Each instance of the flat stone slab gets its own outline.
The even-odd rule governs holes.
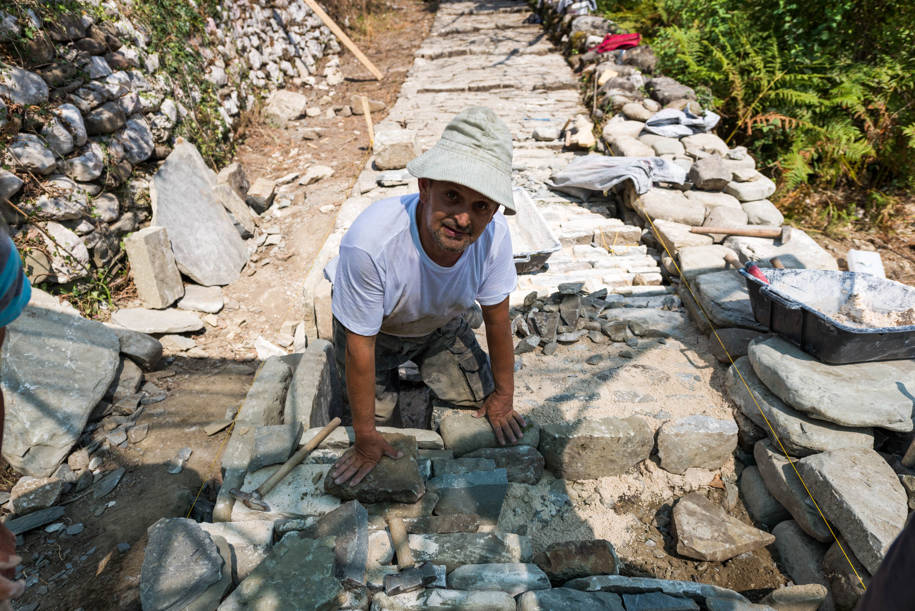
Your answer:
[[[333,510],[340,505],[340,499],[324,493],[323,480],[333,465],[307,465],[303,464],[296,467],[279,482],[264,498],[270,509],[266,512],[249,509],[241,502],[235,502],[231,516],[231,521],[254,520],[273,520],[283,517],[279,514],[297,514],[309,516],[321,516]],[[273,465],[246,475],[241,489],[245,491],[254,490],[279,469],[279,465]]]
[[[216,545],[211,537],[193,520],[182,518],[167,519],[163,517],[148,528],[148,539],[141,571],[139,591],[141,603],[144,609],[164,610],[182,608],[193,602],[221,579],[224,564]]]
[[[627,611],[699,611],[699,606],[693,599],[672,596],[659,592],[652,593],[638,594],[624,594],[622,597]]]
[[[772,392],[790,406],[815,418],[850,427],[874,426],[902,432],[912,431],[913,427],[913,403],[912,391],[915,378],[915,360],[904,360],[836,365],[824,364],[787,341],[776,337],[750,344],[748,355],[756,375]]]
[[[753,314],[745,279],[735,269],[701,274],[694,282],[696,297],[717,327],[739,327],[763,331],[767,330],[766,326],[757,322]]]
[[[693,415],[687,417],[665,422],[659,430],[657,438],[658,451],[662,468],[673,473],[684,474],[688,468],[696,467],[707,469],[715,469],[721,467],[730,457],[737,445],[738,427],[732,419],[718,419],[702,415]]]
[[[620,562],[613,545],[609,541],[601,539],[567,541],[553,543],[544,550],[535,555],[534,561],[547,575],[552,582],[563,582],[585,576],[600,574],[610,575],[618,573]]]
[[[327,493],[345,501],[355,499],[363,503],[393,502],[413,503],[419,500],[425,492],[425,485],[416,460],[417,449],[415,439],[411,436],[392,434],[383,434],[384,438],[395,448],[404,454],[399,460],[384,456],[370,473],[356,487],[336,484],[332,478],[325,478],[324,489]]]
[[[712,503],[700,493],[691,493],[678,501],[673,510],[673,524],[677,545],[677,552],[685,556],[702,560],[720,562],[746,552],[752,551],[773,543],[775,538],[770,534],[745,524],[727,514],[722,508]]]
[[[613,593],[599,592],[587,592],[563,587],[546,590],[530,591],[518,597],[517,611],[578,611],[586,609],[597,611],[626,611],[619,596]]]
[[[449,572],[462,565],[471,564],[506,563],[518,562],[525,563],[530,562],[532,553],[530,537],[509,533],[492,532],[487,533],[412,534],[408,536],[410,549],[417,564],[428,560],[434,564],[446,565]]]
[[[654,446],[654,432],[645,420],[635,415],[624,419],[610,417],[597,420],[583,420],[572,423],[545,425],[541,431],[541,442],[539,448],[545,459],[548,467],[558,477],[575,480],[596,478],[622,474],[638,463],[648,458]]]
[[[755,522],[762,524],[769,528],[782,521],[790,519],[790,514],[768,489],[756,466],[751,465],[744,468],[740,475],[739,486],[740,495],[748,512]]]
[[[505,592],[489,591],[470,591],[441,589],[435,588],[414,591],[393,596],[389,596],[381,592],[373,596],[372,603],[372,611],[415,611],[435,609],[440,610],[481,611],[515,611],[516,607],[514,598]]]
[[[531,590],[550,589],[550,582],[547,576],[536,564],[526,563],[490,563],[488,564],[469,564],[458,567],[449,573],[447,579],[448,587],[457,590],[492,591],[500,591],[515,596]]]
[[[763,266],[772,267],[770,259],[777,257],[781,260],[785,267],[791,269],[816,269],[837,270],[838,267],[834,257],[816,243],[813,239],[800,229],[788,227],[786,228],[788,239],[784,241],[765,238],[738,236],[729,236],[722,244],[737,252],[742,261],[752,260],[759,263]]]
[[[381,434],[398,434],[413,437],[416,441],[418,450],[444,450],[444,443],[441,437],[434,431],[423,429],[419,429],[388,427],[376,427]],[[346,449],[352,446],[355,441],[355,434],[352,427],[338,427],[321,443],[320,448],[337,449]],[[300,441],[300,445],[306,444],[322,429],[318,428],[312,428],[305,431]]]
[[[776,539],[775,546],[786,573],[796,584],[804,584],[817,583],[825,585],[827,583],[822,566],[824,557],[828,546],[806,535],[793,520],[786,520],[773,527],[772,532]]]
[[[495,467],[507,469],[507,481],[530,484],[536,484],[543,475],[545,460],[535,447],[521,445],[512,447],[494,448],[482,448],[465,454],[464,458],[471,458],[493,460]]]
[[[609,322],[625,321],[633,335],[644,337],[672,337],[681,339],[695,335],[695,329],[684,313],[652,308],[614,308],[601,315]]]
[[[204,326],[198,315],[192,312],[174,309],[157,310],[140,308],[124,308],[113,313],[111,319],[113,323],[134,331],[151,334],[164,334],[193,332],[202,330]]]
[[[450,410],[441,421],[439,429],[446,448],[452,450],[457,458],[480,448],[500,447],[488,418],[475,418],[471,410]],[[527,425],[524,429],[522,439],[512,445],[526,445],[536,447],[539,441],[540,427],[527,418]]]
[[[102,324],[70,314],[29,304],[20,317],[8,325],[0,362],[0,379],[6,404],[3,445],[3,456],[18,472],[37,477],[49,477],[66,456],[81,434],[91,413],[114,381],[120,360],[118,336]],[[36,289],[33,294],[33,304],[40,292]]]
[[[613,592],[621,594],[660,592],[674,596],[686,597],[701,602],[708,598],[720,598],[733,600],[742,603],[750,603],[747,599],[735,591],[708,584],[704,584],[688,581],[666,580],[615,575],[597,575],[572,580],[566,583],[563,587],[589,592]]]
[[[202,286],[225,285],[236,280],[248,257],[247,248],[213,188],[212,172],[206,165],[196,148],[188,142],[179,140],[165,162],[154,175],[150,183],[150,196],[153,213],[152,225],[166,227],[179,270]]]
[[[873,430],[866,428],[848,428],[813,418],[788,406],[776,396],[760,381],[747,357],[740,357],[728,370],[725,383],[728,395],[742,413],[771,437],[770,424],[788,452],[794,456],[803,457],[814,453],[850,447],[873,448]],[[752,394],[748,393],[747,386]]]
[[[798,462],[798,469],[822,511],[843,536],[859,560],[873,575],[892,542],[902,529],[907,517],[907,495],[894,471],[878,453],[869,449],[843,449],[810,456]]]
[[[217,607],[221,611],[233,611],[247,609],[330,609],[341,608],[346,599],[346,594],[342,585],[334,576],[334,539],[330,537],[318,539],[311,539],[294,532],[286,534],[280,542],[275,545],[271,554]]]
[[[342,398],[342,388],[339,377],[336,372],[332,343],[322,339],[311,340],[299,358],[286,397],[283,415],[285,423],[299,422],[305,430],[317,427],[318,431],[330,421],[330,412],[336,412]],[[303,437],[302,443],[306,443],[311,437]],[[323,447],[330,447],[327,440],[323,443]],[[339,428],[333,432],[342,435]]]

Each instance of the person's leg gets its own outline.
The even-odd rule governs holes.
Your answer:
[[[422,378],[440,400],[463,408],[479,408],[485,399],[494,389],[494,384],[489,359],[478,343],[473,331],[463,317],[457,317],[431,335],[424,351],[413,359],[419,365]]]
[[[395,337],[383,334],[377,334],[375,344],[375,423],[380,426],[390,423],[397,403],[398,391],[398,366],[410,359],[411,350],[409,346]],[[346,378],[345,367],[346,345],[346,330],[334,317],[333,322],[335,358],[338,372],[341,378],[345,398],[346,396]],[[350,425],[352,417],[347,402],[342,419],[345,425]]]

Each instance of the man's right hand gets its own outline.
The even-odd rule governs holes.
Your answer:
[[[377,464],[383,455],[396,459],[400,458],[404,455],[388,443],[376,429],[369,432],[357,435],[355,444],[337,461],[330,475],[338,485],[347,483],[351,486],[357,486],[364,478]]]
[[[0,601],[4,601],[21,596],[25,590],[25,580],[14,581],[15,567],[21,563],[21,557],[15,554],[15,537],[4,524],[0,524]],[[4,602],[0,602],[0,610],[3,609]]]

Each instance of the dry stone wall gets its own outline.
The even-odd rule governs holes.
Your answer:
[[[0,208],[25,256],[31,282],[66,283],[95,275],[94,269],[107,269],[119,255],[123,238],[151,221],[149,185],[157,164],[170,154],[178,136],[226,142],[242,113],[276,88],[288,85],[323,89],[343,81],[334,56],[322,74],[317,73],[318,60],[341,51],[336,39],[302,1],[221,2],[217,14],[205,21],[206,42],[187,41],[207,82],[184,85],[165,49],[157,47],[150,28],[111,1],[43,18],[29,7],[0,13],[0,43],[5,51],[0,62]],[[212,121],[195,125],[199,109],[207,105]],[[206,152],[206,142],[194,142]]]

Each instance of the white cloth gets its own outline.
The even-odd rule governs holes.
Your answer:
[[[401,337],[418,337],[433,332],[471,307],[475,301],[484,306],[499,304],[514,290],[517,282],[509,230],[505,217],[498,211],[477,240],[467,248],[456,264],[450,267],[440,266],[431,260],[421,246],[416,220],[418,193],[376,201],[358,216],[341,241],[339,256],[326,266],[325,275],[333,284],[332,312],[345,328],[359,335],[372,336],[380,332]]]
[[[674,162],[657,157],[644,158],[609,156],[591,154],[586,156],[576,157],[561,171],[553,175],[547,184],[552,188],[584,199],[589,191],[605,192],[624,180],[631,180],[639,194],[644,193],[650,189],[653,182],[663,182],[681,184],[686,180],[687,174],[685,170]]]
[[[716,113],[706,110],[701,117],[687,110],[662,109],[647,120],[644,129],[647,132],[661,136],[677,138],[710,131],[716,126],[720,118]]]

